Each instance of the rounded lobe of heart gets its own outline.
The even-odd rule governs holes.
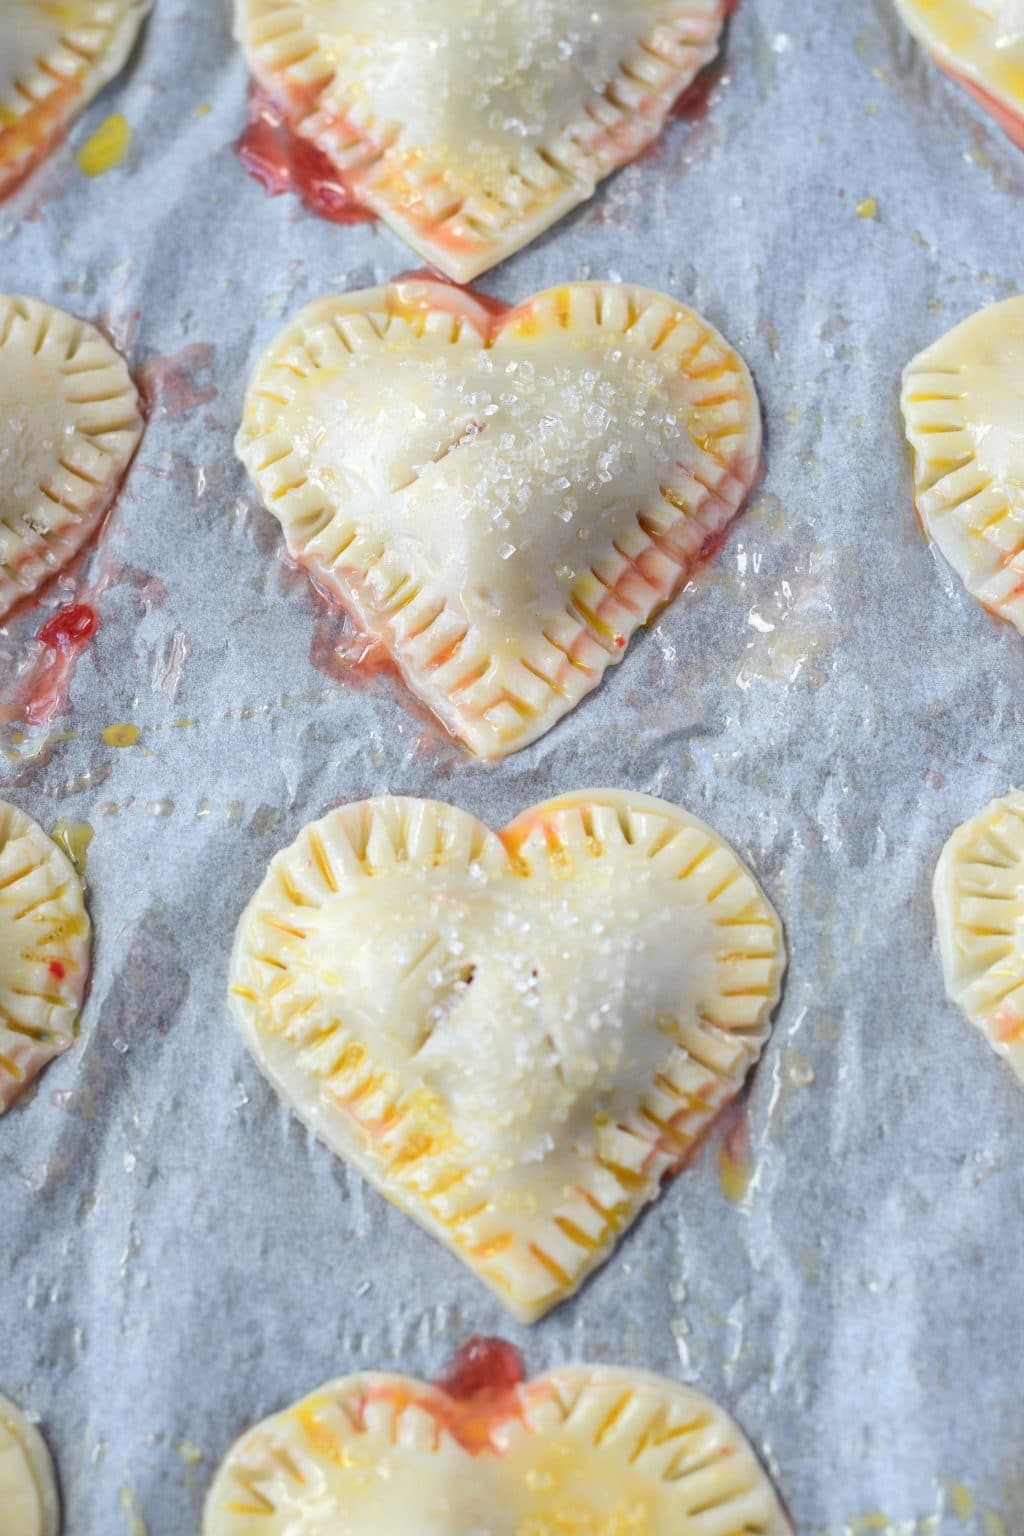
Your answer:
[[[0,1394],[0,1512],[3,1516],[3,1536],[58,1536],[60,1520],[58,1492],[52,1461],[42,1436],[13,1403]]]
[[[149,6],[149,0],[7,0],[0,11],[0,198],[10,192],[62,136],[75,116],[124,66]]]
[[[1024,4],[1019,0],[896,0],[897,9],[906,25],[941,67],[971,92],[1019,145],[1024,139]]]
[[[1017,297],[979,311],[917,356],[904,372],[902,403],[908,440],[913,451],[916,502],[924,527],[974,597],[1024,634],[1024,329],[1024,298]]]
[[[746,366],[707,323],[661,294],[611,285],[577,284],[541,294],[500,318],[445,284],[410,282],[326,300],[309,308],[268,349],[251,383],[237,449],[270,510],[282,523],[292,555],[391,650],[408,684],[448,728],[479,756],[500,756],[535,739],[578,701],[622,654],[633,632],[676,594],[695,564],[739,511],[760,462],[760,413]]]
[[[34,821],[8,803],[0,801],[0,1115],[35,1079],[44,1066],[72,1044],[88,976],[90,928],[81,880],[68,858]]]
[[[258,1424],[235,1444],[218,1471],[206,1503],[202,1536],[244,1536],[256,1514],[266,1536],[332,1536],[343,1520],[346,1536],[608,1536],[706,1536],[743,1531],[751,1536],[791,1536],[791,1526],[774,1489],[737,1425],[709,1397],[654,1375],[605,1367],[567,1366],[522,1386],[467,1438],[459,1408],[442,1391],[407,1377],[367,1373],[331,1382],[291,1408]]]
[[[933,884],[938,934],[947,993],[990,1044],[1024,1081],[1024,791],[1016,791],[989,804],[982,812],[959,827],[946,844],[938,862]]]
[[[289,113],[295,128],[331,157],[358,195],[435,266],[460,282],[468,282],[591,195],[598,180],[639,153],[661,131],[673,103],[716,53],[725,14],[724,0],[516,0],[467,9],[462,0],[433,0],[428,12],[415,0],[305,0],[284,8],[272,0],[236,0],[236,31],[255,78]]]
[[[737,1092],[766,1039],[785,964],[779,920],[735,854],[701,823],[658,800],[597,790],[538,807],[497,836],[467,815],[436,802],[384,799],[347,807],[312,825],[276,859],[239,925],[231,969],[232,1002],[246,1041],[270,1082],[322,1139],[479,1273],[520,1317],[533,1319],[575,1289],[669,1172],[683,1165],[725,1103]]]
[[[0,525],[0,618],[59,571],[79,551],[110,509],[144,430],[139,398],[123,358],[93,326],[37,300],[0,295],[0,501],[5,515]]]

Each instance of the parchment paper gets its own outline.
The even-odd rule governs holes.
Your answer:
[[[62,817],[94,827],[87,872],[96,939],[94,979],[78,1045],[46,1072],[34,1097],[0,1122],[0,1387],[41,1418],[62,1477],[70,1535],[189,1536],[215,1465],[238,1431],[334,1375],[366,1366],[432,1374],[471,1332],[499,1332],[523,1347],[531,1372],[573,1358],[646,1366],[702,1386],[738,1417],[764,1456],[803,1533],[1016,1536],[1024,1532],[1024,1098],[1015,1079],[943,998],[928,886],[941,844],[957,823],[1022,780],[1024,642],[969,600],[917,529],[898,409],[898,374],[909,357],[960,318],[1024,285],[1024,157],[902,32],[888,0],[744,0],[728,31],[724,69],[703,120],[673,123],[658,148],[480,286],[510,301],[566,277],[621,277],[670,291],[704,311],[750,361],[766,413],[766,480],[722,552],[586,702],[538,744],[498,767],[477,766],[414,714],[389,679],[344,684],[312,664],[343,628],[279,558],[277,525],[258,507],[230,450],[247,375],[260,349],[300,305],[328,291],[383,280],[417,263],[382,227],[334,228],[246,177],[231,147],[244,122],[246,74],[221,0],[160,0],[130,67],[0,215],[0,288],[39,295],[108,325],[155,388],[155,411],[122,499],[79,584],[99,583],[100,633],[77,667],[67,716],[6,749],[0,791],[49,827]],[[544,795],[592,784],[632,786],[689,806],[748,857],[784,917],[792,959],[786,997],[748,1102],[754,1175],[738,1204],[724,1198],[715,1144],[672,1185],[583,1294],[531,1330],[519,1329],[472,1276],[308,1136],[257,1074],[225,1012],[225,969],[234,924],[272,854],[333,802],[389,791],[444,797],[500,825]],[[123,111],[135,135],[127,163],[90,182],[75,168],[75,149],[110,112]],[[0,630],[0,696],[10,697],[39,613]],[[119,720],[139,726],[137,746],[112,749],[100,732]]]

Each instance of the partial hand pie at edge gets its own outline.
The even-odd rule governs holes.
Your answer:
[[[357,196],[433,266],[465,283],[523,246],[591,194],[599,180],[635,157],[658,136],[675,101],[716,53],[727,8],[725,0],[537,0],[517,7],[490,5],[469,13],[462,0],[431,0],[430,13],[404,0],[320,0],[315,10],[307,0],[236,0],[236,32],[256,80],[288,115],[299,133],[328,155]]]
[[[946,73],[975,97],[1013,141],[1024,149],[1024,7],[1019,0],[894,0],[905,25]]]
[[[1024,1082],[1024,789],[995,800],[954,832],[943,849],[934,876],[934,898],[939,942],[947,995]]]
[[[627,1532],[635,1536],[698,1536],[741,1531],[752,1536],[792,1536],[792,1528],[767,1475],[734,1420],[704,1394],[647,1372],[570,1364],[521,1385],[492,1404],[469,1401],[465,1417],[444,1391],[408,1377],[368,1372],[335,1380],[246,1432],[225,1457],[206,1500],[202,1536],[244,1536],[258,1510],[260,1531],[273,1536],[326,1536],[343,1515],[347,1536],[473,1536],[487,1511],[501,1514],[500,1529],[532,1536]]]
[[[43,1437],[14,1403],[0,1393],[0,1512],[3,1516],[3,1536],[57,1536],[60,1524],[60,1505],[53,1463]]]
[[[500,757],[538,738],[590,691],[639,627],[674,597],[741,508],[760,465],[761,425],[756,393],[744,362],[709,323],[665,295],[629,285],[578,283],[546,291],[497,318],[470,294],[441,283],[410,281],[322,300],[308,308],[269,346],[251,380],[236,448],[271,512],[282,524],[290,553],[371,632],[385,640],[410,688],[479,757]]]
[[[701,822],[664,802],[615,790],[571,794],[531,809],[498,835],[463,811],[432,801],[386,798],[336,809],[277,855],[239,925],[231,965],[231,1004],[247,1044],[272,1085],[325,1143],[456,1254],[523,1320],[533,1320],[567,1296],[601,1263],[665,1176],[685,1165],[718,1113],[738,1091],[767,1039],[786,959],[777,914],[735,853]]]
[[[45,1066],[71,1045],[88,978],[90,929],[81,879],[65,854],[32,819],[10,804],[0,800],[0,1115],[29,1087]]]
[[[81,110],[122,70],[152,0],[65,0],[50,5],[43,0],[5,0],[0,10],[0,199],[7,195],[48,153]]]
[[[94,326],[39,300],[0,294],[0,558],[0,620],[23,599],[37,591],[78,553],[112,506],[144,430],[140,400],[124,359]]]
[[[976,312],[918,355],[904,371],[901,405],[914,458],[915,499],[924,527],[977,601],[1024,633],[1024,297],[1015,297]]]

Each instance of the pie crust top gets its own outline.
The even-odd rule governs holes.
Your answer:
[[[90,925],[85,907],[82,881],[67,857],[33,820],[11,805],[0,800],[0,1115],[34,1080],[45,1065],[72,1044],[88,975]]]
[[[297,132],[326,152],[360,200],[435,267],[464,283],[518,249],[593,192],[597,181],[634,157],[659,134],[675,100],[716,53],[726,10],[721,0],[428,0],[236,0],[236,32],[255,78],[283,109]]]
[[[236,449],[285,536],[290,554],[391,651],[408,685],[456,737],[481,757],[500,757],[537,739],[591,690],[640,626],[671,600],[740,510],[760,465],[761,430],[759,406],[746,364],[706,320],[666,296],[633,286],[581,282],[543,292],[498,317],[466,292],[432,281],[408,281],[322,300],[306,309],[267,349],[250,384]]]
[[[22,599],[32,594],[71,560],[99,525],[115,497],[144,430],[139,398],[123,358],[95,327],[36,299],[0,295],[0,619]]]
[[[947,993],[998,1054],[1024,1079],[1024,791],[1017,791],[990,803],[983,811],[957,829],[944,848],[935,873],[934,892],[939,941]]]
[[[602,1262],[665,1175],[684,1167],[718,1113],[739,1090],[768,1037],[786,960],[779,919],[741,860],[715,833],[687,813],[651,797],[605,790],[575,793],[534,807],[497,835],[470,815],[438,802],[388,797],[345,806],[309,826],[274,861],[238,926],[230,973],[232,1008],[247,1044],[270,1082],[320,1139],[456,1254],[523,1320],[532,1321],[567,1296]]]
[[[0,1394],[0,1512],[3,1516],[3,1536],[57,1536],[60,1522],[59,1502],[53,1464],[42,1436],[11,1401]]]
[[[904,373],[902,403],[908,440],[913,451],[916,502],[924,527],[973,596],[1024,634],[1024,297],[1016,297],[978,311],[916,357]]]
[[[604,1367],[565,1366],[520,1386],[489,1404],[457,1404],[442,1390],[407,1377],[366,1373],[336,1380],[244,1434],[222,1464],[207,1499],[202,1536],[335,1536],[479,1536],[790,1536],[791,1527],[770,1482],[738,1427],[716,1404],[698,1392],[650,1374]]]
[[[128,57],[150,0],[4,0],[0,8],[0,199],[12,189],[51,148],[86,104],[119,72]]]

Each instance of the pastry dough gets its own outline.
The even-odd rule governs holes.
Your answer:
[[[434,801],[386,798],[349,805],[312,824],[276,859],[239,924],[231,966],[231,1001],[246,1042],[269,1081],[319,1137],[470,1266],[522,1320],[533,1320],[572,1292],[603,1260],[665,1175],[682,1168],[719,1111],[736,1095],[767,1038],[786,959],[777,915],[737,855],[703,824],[659,799],[615,791],[591,791],[552,800],[523,814],[499,835],[460,810]]]
[[[437,268],[464,283],[520,248],[593,192],[597,182],[657,138],[676,99],[715,55],[727,6],[720,0],[469,0],[236,0],[236,30],[253,74],[284,111],[297,131],[329,156],[359,199]]]
[[[906,24],[939,65],[982,103],[1014,141],[1024,147],[1024,0],[896,0],[897,9]]]
[[[49,1061],[71,1046],[88,976],[90,926],[84,903],[82,881],[67,857],[33,820],[6,802],[0,801],[0,1114],[25,1090]]]
[[[149,5],[149,0],[4,0],[0,8],[0,198],[10,191],[64,134],[74,117],[123,67]]]
[[[442,1390],[406,1377],[366,1373],[336,1380],[244,1434],[223,1462],[207,1499],[202,1536],[370,1536],[789,1536],[792,1529],[770,1482],[736,1424],[708,1397],[652,1374],[604,1367],[566,1366],[518,1387],[492,1404],[467,1404],[465,1413]]]
[[[1024,1080],[1024,791],[1017,791],[992,802],[986,809],[957,829],[944,848],[935,873],[934,894],[940,947],[947,993],[997,1052]]]
[[[641,625],[674,596],[741,507],[759,467],[761,428],[756,395],[745,363],[704,319],[666,296],[638,287],[583,282],[546,291],[498,318],[468,294],[438,282],[410,281],[322,300],[308,308],[269,346],[251,382],[236,448],[271,512],[282,523],[290,554],[369,631],[385,640],[409,685],[451,731],[481,757],[499,757],[536,739],[592,689]]]
[[[913,451],[916,503],[925,528],[974,597],[1024,633],[1024,297],[1016,297],[977,312],[915,358],[904,374],[902,403],[908,438]]]
[[[57,1536],[60,1522],[58,1493],[52,1461],[42,1436],[13,1403],[0,1394],[0,1528],[4,1536]]]
[[[144,429],[139,400],[124,360],[93,326],[35,299],[0,295],[0,617],[46,582],[76,554],[110,508]]]

